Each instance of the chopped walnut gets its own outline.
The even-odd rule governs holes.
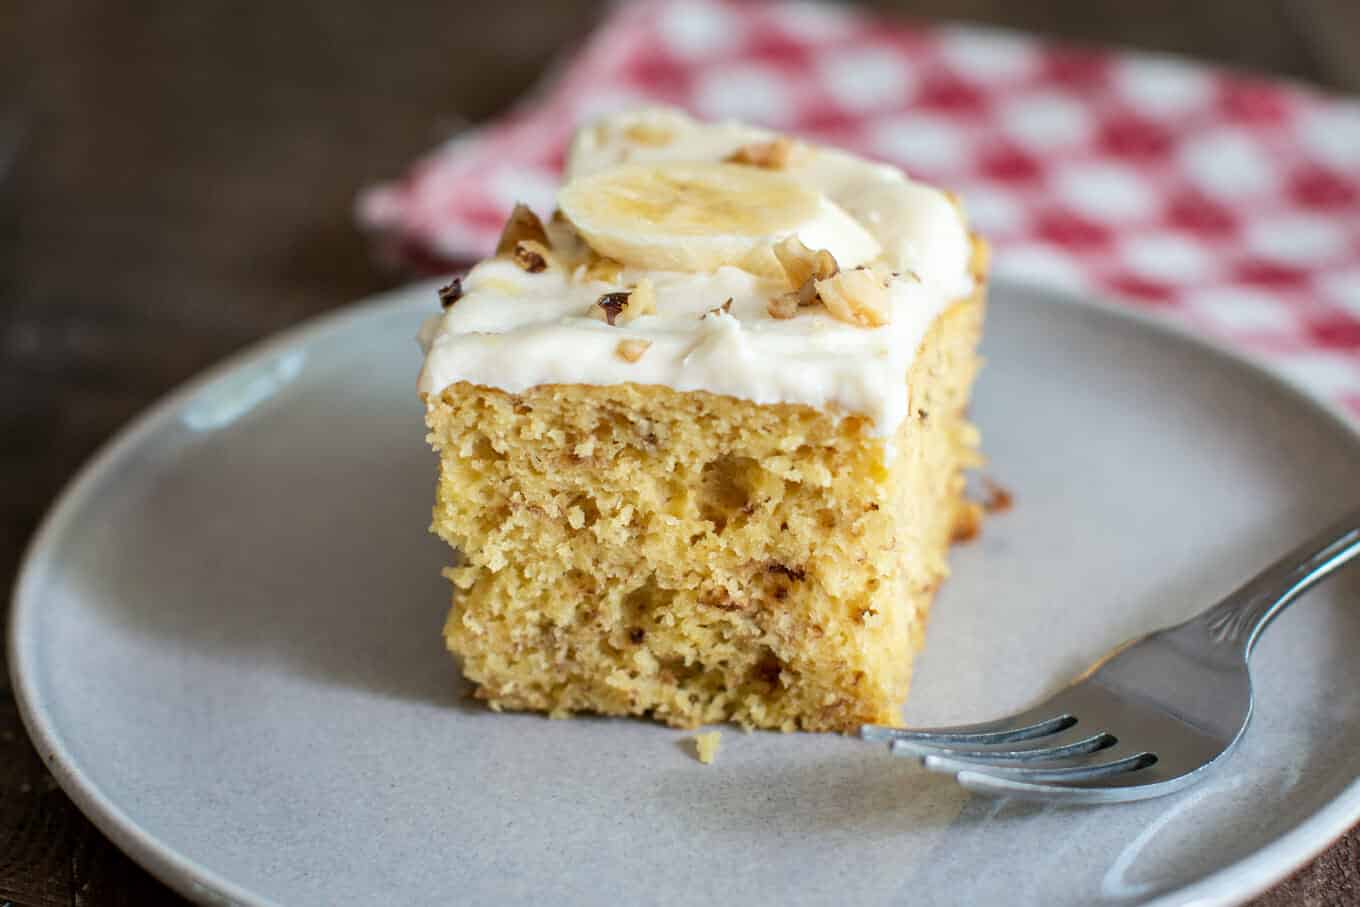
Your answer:
[[[638,122],[630,125],[623,129],[622,133],[625,138],[637,144],[659,147],[669,144],[674,138],[674,130],[656,123]]]
[[[788,291],[770,299],[767,304],[767,310],[772,317],[779,319],[786,319],[794,317],[800,307],[810,306],[818,302],[818,298],[814,279],[810,278],[797,289]]]
[[[750,143],[738,148],[726,158],[724,162],[750,165],[770,169],[782,169],[797,163],[803,152],[802,145],[785,136],[781,136],[770,141]]]
[[[886,287],[871,269],[860,267],[849,271],[841,271],[827,279],[815,281],[816,292],[830,314],[839,320],[855,325],[867,327],[876,327],[890,322],[889,299]]]
[[[629,294],[626,290],[601,295],[592,307],[592,316],[606,321],[609,325],[614,326],[627,305]]]
[[[454,305],[463,295],[461,277],[452,277],[450,283],[438,290],[438,295],[442,308],[446,310]]]
[[[799,308],[798,291],[790,291],[768,299],[767,312],[773,318],[783,320],[790,319],[796,316]]]
[[[528,206],[517,203],[504,227],[496,248],[496,256],[510,255],[514,253],[519,243],[527,240],[542,244],[545,248],[549,246],[549,241],[542,222]]]
[[[715,316],[721,314],[730,314],[731,309],[734,299],[730,296],[724,303],[719,306],[713,307],[705,311],[700,317],[702,319],[711,315]]]
[[[621,358],[630,363],[637,362],[652,345],[652,341],[634,338],[622,339],[617,345],[616,352]]]
[[[632,290],[607,293],[600,296],[592,306],[590,313],[592,317],[605,321],[612,326],[628,323],[640,316],[655,313],[655,290],[651,280],[644,278]]]
[[[811,280],[825,280],[836,274],[839,268],[833,255],[825,249],[813,250],[808,247],[796,236],[789,236],[774,246],[773,251],[788,279],[790,287],[802,288]]]
[[[548,266],[551,260],[551,254],[547,246],[543,243],[533,240],[525,239],[516,243],[512,256],[515,263],[529,273],[538,273],[544,271]]]

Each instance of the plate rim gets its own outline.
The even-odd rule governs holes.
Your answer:
[[[49,550],[111,468],[204,388],[287,347],[316,340],[384,310],[410,305],[421,293],[429,294],[442,281],[428,280],[402,285],[315,316],[247,345],[159,397],[103,443],[62,487],[24,549],[11,596],[5,645],[12,691],[20,718],[37,752],[63,791],[102,834],[157,879],[187,898],[200,903],[278,907],[275,901],[224,877],[146,831],[96,785],[65,746],[51,714],[43,706],[31,647],[24,645],[39,606],[38,583],[47,565]],[[1360,779],[1356,777],[1320,809],[1258,850],[1185,886],[1143,902],[1150,907],[1192,903],[1199,906],[1238,904],[1264,891],[1321,853],[1360,820]],[[1360,424],[1335,403],[1306,390],[1253,355],[1230,347],[1216,338],[1203,336],[1159,313],[1092,293],[1001,278],[991,282],[993,294],[1002,295],[1009,289],[1045,297],[1048,304],[1077,306],[1132,324],[1271,383],[1284,396],[1360,445]]]

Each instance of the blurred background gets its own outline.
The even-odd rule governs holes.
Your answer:
[[[61,485],[98,444],[163,392],[225,355],[285,326],[409,279],[409,273],[379,260],[355,223],[354,202],[361,187],[401,174],[412,160],[460,130],[496,117],[582,42],[607,5],[592,2],[386,3],[320,0],[258,4],[215,2],[135,3],[10,0],[0,5],[0,473],[3,477],[0,574],[9,589],[24,543]],[[910,20],[982,23],[1073,41],[1175,53],[1352,94],[1360,90],[1360,4],[1353,0],[1031,0],[923,0],[866,5]],[[5,679],[0,678],[0,905],[147,904],[174,900],[98,835],[55,788],[21,729]],[[1298,903],[1338,861],[1360,862],[1353,833],[1350,843],[1261,903]]]

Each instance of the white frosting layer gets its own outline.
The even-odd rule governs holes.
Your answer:
[[[433,317],[420,332],[428,354],[418,384],[421,393],[435,393],[460,380],[517,393],[540,384],[574,383],[599,385],[630,382],[727,395],[764,404],[795,403],[869,416],[880,435],[892,434],[906,415],[905,375],[928,326],[950,302],[972,291],[969,238],[958,209],[939,190],[908,180],[900,171],[837,151],[817,148],[788,171],[849,213],[884,247],[877,264],[899,274],[888,282],[891,321],[872,330],[838,321],[818,306],[803,308],[795,318],[779,320],[767,314],[767,301],[788,287],[730,266],[704,273],[624,271],[614,282],[587,281],[555,267],[532,275],[504,258],[479,263],[463,281],[464,296],[443,315]],[[573,144],[567,167],[568,179],[624,162],[720,160],[742,145],[771,138],[771,133],[738,124],[700,124],[672,110],[645,110],[617,117],[583,131]],[[589,315],[602,293],[629,288],[646,276],[656,287],[656,312],[613,327]],[[652,342],[635,363],[616,354],[618,342],[626,337]],[[631,130],[654,142],[657,129],[674,135],[664,146],[629,139],[630,128],[642,122],[650,131]],[[730,313],[708,313],[731,298]]]

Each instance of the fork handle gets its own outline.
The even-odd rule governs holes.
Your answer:
[[[1207,631],[1215,642],[1236,647],[1245,658],[1249,656],[1262,630],[1303,592],[1360,554],[1360,509],[1355,509],[1275,562],[1219,603],[1187,622],[1198,625]]]

